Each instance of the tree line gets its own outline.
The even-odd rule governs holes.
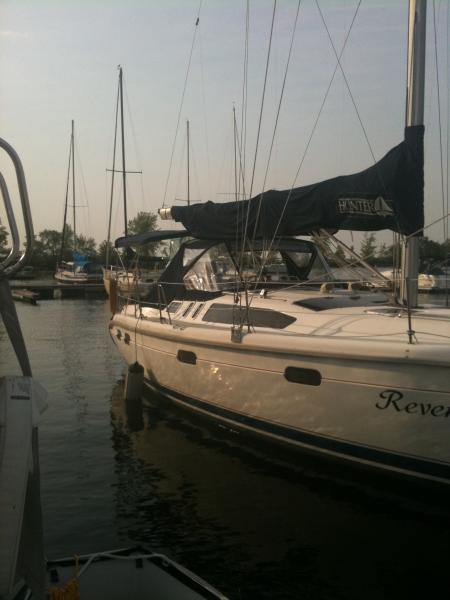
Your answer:
[[[377,245],[375,233],[365,233],[361,242],[359,252],[359,256],[371,265],[382,267],[392,267],[394,253],[399,256],[400,247],[384,243]],[[426,271],[429,267],[450,260],[450,240],[448,239],[442,243],[430,239],[425,236],[419,238],[419,253],[421,264],[420,268]],[[338,248],[334,255],[345,261],[345,254],[341,247]]]
[[[66,224],[64,232],[64,247],[62,247],[63,237],[62,232],[51,229],[44,229],[35,236],[32,255],[29,264],[38,270],[53,270],[60,261],[69,261],[73,260],[74,243],[72,226]],[[88,260],[101,264],[106,264],[106,257],[108,246],[108,240],[103,240],[98,246],[94,238],[80,234],[76,236],[75,248],[77,253],[83,255]],[[128,234],[133,235],[155,230],[157,222],[157,214],[142,211],[128,221]],[[5,226],[0,224],[0,255],[6,255],[8,251],[8,232]],[[144,246],[139,254],[145,258],[154,256],[161,245],[157,242]],[[113,244],[109,241],[109,260],[114,264],[116,255]]]

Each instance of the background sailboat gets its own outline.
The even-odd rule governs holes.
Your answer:
[[[115,123],[113,155],[113,159],[111,171],[111,184],[106,253],[106,264],[103,270],[103,280],[106,292],[110,295],[110,281],[114,279],[121,294],[128,295],[138,294],[144,297],[148,292],[153,280],[151,277],[146,277],[144,273],[138,271],[138,267],[136,261],[133,269],[131,266],[131,257],[133,253],[118,257],[122,264],[118,267],[111,264],[110,260],[112,215],[115,177],[115,173],[122,173],[124,233],[127,236],[128,228],[127,188],[126,177],[127,173],[141,173],[141,171],[126,171],[124,113],[123,106],[123,68],[119,66],[118,92],[117,97]],[[119,113],[120,111],[120,129],[122,164],[122,169],[116,169],[116,156]]]
[[[100,266],[95,264],[77,251],[76,206],[75,164],[74,123],[74,122],[72,119],[69,157],[66,190],[63,225],[60,256],[60,260],[54,278],[63,283],[79,283],[83,284],[100,282],[102,278],[102,274]],[[73,261],[64,261],[63,258],[67,241],[67,235],[68,231],[67,222],[67,213],[69,197],[69,188],[70,178],[72,183],[73,232]]]

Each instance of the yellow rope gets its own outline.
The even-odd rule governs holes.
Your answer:
[[[54,586],[50,588],[49,593],[49,600],[80,600],[79,583],[78,579],[79,567],[79,557],[75,555],[75,576],[63,585],[61,586]]]

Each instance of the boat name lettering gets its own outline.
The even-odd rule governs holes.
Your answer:
[[[450,417],[450,406],[440,405],[434,405],[430,403],[414,402],[409,402],[405,403],[402,392],[394,390],[386,390],[380,393],[380,398],[385,402],[381,403],[376,401],[376,407],[381,410],[392,408],[398,412],[405,412],[409,414],[417,414],[420,416],[424,416],[429,415],[435,417]]]
[[[343,214],[366,215],[388,216],[393,214],[393,210],[387,201],[382,197],[380,196],[374,199],[345,197],[338,198],[338,207],[339,213]]]

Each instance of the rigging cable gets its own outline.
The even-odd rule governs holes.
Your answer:
[[[67,212],[69,191],[70,173],[72,157],[72,145],[70,140],[69,147],[69,155],[66,186],[65,202],[62,233],[61,242],[60,257],[59,262],[62,262],[63,260],[64,249],[67,225],[66,220],[67,222]]]
[[[246,153],[247,127],[248,88],[248,73],[249,41],[249,12],[250,14],[249,0],[247,0],[246,5],[245,41],[244,46],[244,70],[243,74],[242,97],[241,128],[241,138],[243,159],[242,160],[243,178],[245,181]],[[240,177],[239,182],[238,195],[240,191]]]
[[[178,113],[177,121],[173,143],[171,153],[168,172],[165,187],[163,199],[163,208],[165,204],[167,193],[168,185],[172,168],[176,142],[177,139],[184,99],[190,70],[193,52],[199,23],[200,19],[200,13],[203,1],[204,0],[200,0],[197,15],[196,21],[194,27],[194,32],[187,67],[183,89]]]
[[[203,54],[203,46],[202,42],[201,29],[199,35],[200,62],[201,72],[201,86],[202,90],[203,112],[204,117],[203,121],[205,138],[206,152],[207,175],[208,177],[208,193],[207,197],[211,197],[212,192],[211,179],[211,161],[209,147],[208,121],[207,114],[207,107],[205,89],[204,69]]]
[[[363,132],[370,152],[373,160],[374,164],[377,162],[365,128],[361,117],[355,100],[350,88],[350,86],[346,76],[340,60],[342,53],[338,56],[337,52],[330,33],[322,12],[319,4],[318,0],[315,0],[316,5],[320,14],[323,24],[325,28],[334,53],[336,58],[343,77],[357,116]],[[361,2],[361,0],[358,5],[358,9]]]
[[[441,117],[440,92],[439,70],[438,61],[437,36],[436,25],[436,19],[435,0],[433,0],[433,15],[434,37],[434,46],[435,66],[436,74],[437,96],[438,122],[439,126],[440,163],[441,175],[442,214],[445,215],[444,179],[443,156],[442,136]],[[448,236],[447,229],[447,222],[445,218],[443,221],[444,243]]]
[[[76,205],[77,208],[87,208],[87,222],[86,219],[86,215],[84,215],[84,222],[86,229],[88,238],[91,234],[90,223],[91,223],[90,214],[89,202],[84,174],[84,173],[81,161],[78,144],[76,138],[74,138],[74,142],[75,152],[78,163],[78,168],[81,174],[81,179],[82,187],[84,195],[85,203],[84,205]]]
[[[109,265],[109,261],[111,233],[112,216],[113,204],[113,199],[115,176],[115,164],[117,141],[118,111],[119,113],[119,100],[120,88],[118,83],[117,92],[115,119],[114,139],[113,152],[113,156],[111,178],[110,204],[109,209],[108,229],[107,234],[106,259],[105,257],[106,267],[110,266]]]
[[[314,123],[298,168],[296,173],[290,190],[285,201],[283,208],[272,238],[267,254],[267,258],[277,235],[279,227],[283,218],[293,190],[302,168],[305,159],[314,135],[324,107],[333,83],[342,56],[347,44],[351,32],[359,10],[362,0],[359,0],[354,14],[344,41],[335,67],[316,118]],[[266,263],[264,259],[260,273],[262,273]]]
[[[293,27],[290,44],[281,91],[276,116],[272,137],[262,187],[262,191],[259,198],[258,206],[252,243],[254,243],[256,234],[256,227],[259,219],[261,206],[268,174],[271,159],[274,145],[278,122],[282,104],[290,61],[294,42],[301,2],[303,0],[298,0],[298,3]]]
[[[273,35],[273,31],[276,11],[277,0],[274,0],[271,25],[266,63],[264,82],[258,123],[257,136],[254,156],[252,172],[249,195],[249,199],[251,198],[252,194],[256,166],[260,135],[266,88],[268,75]],[[247,233],[248,224],[250,209],[250,203],[248,201],[246,217],[243,234],[241,256],[240,263],[240,267],[242,267],[243,256],[245,240]]]
[[[125,100],[129,122],[131,130],[134,148],[138,164],[136,173],[140,175],[142,206],[143,211],[148,205],[147,200],[145,196],[145,189],[143,183],[143,163],[137,141],[137,137],[133,119],[132,117],[131,108],[126,86],[124,84],[123,88],[125,93]]]

